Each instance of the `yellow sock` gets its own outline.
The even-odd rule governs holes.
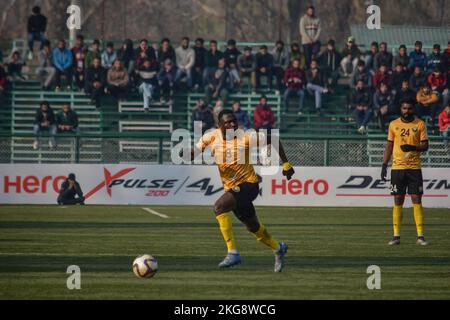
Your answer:
[[[227,213],[225,213],[215,217],[218,221],[220,228],[220,230],[222,234],[227,246],[228,252],[235,251],[237,251],[233,233],[232,228],[232,223],[230,215]]]
[[[393,220],[394,236],[400,236],[400,228],[402,221],[402,212],[403,206],[399,206],[395,205],[393,209]]]
[[[421,204],[413,204],[414,213],[414,217],[416,225],[417,233],[418,236],[423,236],[423,208]]]
[[[254,233],[254,235],[258,241],[259,241],[271,248],[271,249],[275,251],[278,250],[279,246],[278,242],[273,238],[269,232],[268,232],[263,224],[260,224],[260,227],[258,231]]]

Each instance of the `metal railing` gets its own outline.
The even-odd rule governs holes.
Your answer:
[[[171,163],[171,149],[178,142],[171,142],[171,133],[140,133],[129,132],[125,133],[109,133],[70,135],[64,134],[56,136],[57,148],[49,147],[50,137],[44,134],[40,139],[40,145],[37,150],[33,149],[34,136],[27,134],[20,134],[0,133],[0,163],[129,163],[154,164]],[[386,139],[378,138],[337,136],[303,135],[282,136],[282,141],[287,154],[293,165],[300,166],[318,166],[357,167],[380,166]],[[450,151],[440,138],[430,138],[430,150],[422,156],[423,167],[450,167]]]

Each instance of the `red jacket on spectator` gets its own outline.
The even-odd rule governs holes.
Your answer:
[[[450,114],[447,113],[445,109],[444,111],[441,112],[438,119],[439,128],[441,132],[442,132],[446,131],[450,129]]]
[[[276,119],[272,110],[270,106],[266,105],[267,106],[264,106],[260,104],[256,106],[256,108],[254,112],[254,125],[255,129],[267,128],[269,125],[272,129],[275,125],[276,121]]]
[[[447,80],[446,75],[441,73],[439,76],[437,76],[433,73],[431,73],[428,77],[428,83],[432,88],[436,88],[435,87],[439,90],[443,90],[447,84]]]
[[[388,74],[387,73],[383,74],[378,71],[379,72],[376,72],[372,79],[372,84],[373,88],[378,88],[379,86],[382,82],[388,85],[389,86],[391,86],[391,76]]]
[[[289,67],[285,72],[284,77],[284,81],[288,89],[300,89],[305,87],[307,82],[305,73],[301,68],[297,68]],[[295,82],[295,79],[300,79],[300,82]]]

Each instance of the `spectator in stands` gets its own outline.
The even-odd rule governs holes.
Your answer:
[[[396,115],[400,115],[401,100],[402,101],[406,100],[411,101],[415,101],[416,97],[416,92],[409,87],[409,81],[410,80],[406,79],[402,81],[401,89],[396,92],[395,95],[393,106],[393,111],[392,113]]]
[[[373,97],[373,106],[374,112],[378,120],[379,127],[384,133],[386,130],[386,125],[389,116],[392,112],[393,107],[392,106],[394,99],[388,84],[382,82],[375,93]]]
[[[335,43],[334,39],[330,39],[327,44],[327,49],[321,53],[318,57],[319,65],[321,69],[324,73],[327,79],[327,83],[333,88],[337,85],[337,82],[339,78],[339,69],[342,58],[341,54],[336,50]]]
[[[195,131],[195,129],[199,123],[202,134],[204,134],[206,131],[215,127],[213,115],[211,108],[207,106],[207,104],[201,99],[197,101],[197,103],[192,112],[192,127]]]
[[[260,97],[260,102],[256,107],[254,113],[254,128],[257,130],[263,129],[270,130],[274,128],[276,123],[276,119],[271,107],[269,106],[267,102],[268,102],[267,97],[263,95],[263,96]]]
[[[146,58],[143,63],[139,68],[138,71],[139,80],[138,78],[139,84],[139,91],[143,94],[144,110],[147,113],[150,109],[150,104],[153,99],[155,90],[157,89],[158,83],[158,78],[159,64],[156,59]]]
[[[229,86],[232,91],[236,88],[239,88],[240,84],[240,79],[238,65],[238,58],[242,53],[237,49],[236,45],[236,41],[234,39],[230,39],[227,43],[227,47],[224,52],[224,56],[229,74],[229,79],[230,83]]]
[[[249,78],[251,83],[252,89],[252,94],[256,94],[256,59],[252,52],[252,48],[248,46],[244,48],[244,54],[238,58],[238,65],[240,72],[240,76],[241,84],[240,82],[241,91],[244,83],[243,79],[247,77]]]
[[[256,88],[259,89],[261,85],[261,77],[267,77],[268,89],[270,91],[272,91],[273,73],[272,69],[273,67],[273,56],[269,53],[266,45],[262,45],[258,54],[256,54]]]
[[[448,75],[450,76],[450,42],[449,40],[447,49],[444,51],[443,56],[443,60],[442,65],[443,63],[443,67],[444,73],[446,69]],[[450,79],[449,80],[450,82]]]
[[[416,97],[417,103],[417,107],[416,107],[418,115],[422,118],[427,115],[430,116],[431,128],[434,129],[434,125],[436,116],[439,110],[439,98],[437,94],[433,92],[428,84],[424,84],[421,88],[417,93]]]
[[[428,77],[428,83],[431,88],[433,92],[437,94],[439,98],[442,103],[442,107],[448,105],[450,97],[450,91],[448,88],[448,80],[445,74],[442,73],[440,68],[436,67],[433,71]]]
[[[108,91],[115,97],[119,100],[119,102],[126,100],[128,95],[129,89],[130,79],[127,71],[124,67],[122,62],[120,59],[116,59],[112,67],[108,70],[107,75],[107,81]]]
[[[347,41],[346,47],[343,49],[342,54],[343,59],[342,59],[341,63],[341,67],[344,73],[344,76],[347,77],[351,74],[356,67],[361,55],[361,52],[355,42],[355,38],[353,37],[349,37]]]
[[[147,58],[152,59],[156,59],[156,53],[153,47],[148,45],[150,44],[149,43],[147,39],[141,39],[139,43],[139,45],[135,52],[134,56],[136,57],[140,56],[141,53],[144,52]],[[170,57],[175,64],[175,54],[170,44],[170,40],[168,39],[163,39],[162,41],[161,48],[163,48],[165,53],[167,48],[171,48],[171,57]]]
[[[126,39],[123,43],[117,54],[117,59],[121,60],[124,66],[128,73],[129,74],[131,74],[134,68],[135,58],[136,60],[135,53],[133,47],[133,43],[131,39]]]
[[[433,48],[433,52],[428,56],[427,61],[427,69],[429,73],[433,72],[436,68],[440,69],[442,72],[443,68],[443,55],[441,52],[441,46],[438,44],[434,44]]]
[[[66,48],[65,40],[62,39],[58,41],[57,48],[54,48],[52,52],[53,62],[54,67],[55,65],[56,71],[55,77],[56,87],[56,91],[59,91],[61,87],[61,76],[65,75],[67,84],[67,88],[70,92],[72,84],[72,79],[73,71],[72,73],[73,63],[73,56],[70,50]]]
[[[210,43],[210,49],[206,52],[205,57],[205,65],[203,77],[204,79],[204,83],[206,83],[205,79],[210,73],[210,71],[214,71],[218,68],[218,64],[219,60],[223,58],[223,53],[219,50],[218,49],[216,40],[211,40]]]
[[[292,95],[295,95],[299,97],[299,103],[298,114],[301,115],[303,109],[305,92],[304,91],[307,83],[306,78],[305,72],[300,67],[300,60],[297,59],[292,62],[292,64],[286,71],[284,77],[284,81],[286,85],[287,89],[285,91],[283,101],[284,102],[283,113],[288,113],[289,100]]]
[[[77,65],[76,60],[77,62],[77,53],[81,54],[80,55],[78,59],[80,59],[84,60],[86,56],[88,50],[85,44],[84,43],[84,36],[79,34],[79,35],[76,36],[76,40],[74,45],[71,50],[71,51],[73,55],[74,67],[78,66]]]
[[[251,125],[249,117],[246,111],[242,110],[240,102],[236,101],[235,100],[232,104],[232,109],[235,116],[237,120],[239,129],[246,130],[250,129]]]
[[[283,41],[279,40],[275,43],[275,47],[272,52],[274,62],[273,67],[273,74],[276,80],[276,95],[279,95],[283,88],[283,83],[284,73],[289,64],[289,54],[286,49]]]
[[[59,194],[57,200],[58,205],[75,205],[77,204],[84,205],[85,198],[79,184],[76,180],[75,174],[70,173],[67,179],[62,183]]]
[[[85,84],[85,78],[84,80],[85,74],[85,68],[86,70],[85,61],[84,56],[81,52],[77,52],[75,55],[74,65],[74,81],[77,87],[80,91],[84,90]]]
[[[386,65],[388,73],[392,68],[393,58],[392,54],[388,51],[388,46],[386,42],[382,42],[381,44],[380,42],[380,51],[375,55],[374,60],[374,70],[379,70],[380,66],[384,64],[385,65]]]
[[[316,112],[320,115],[322,112],[322,95],[330,92],[328,86],[328,82],[323,72],[319,68],[317,60],[312,60],[310,68],[306,73],[307,85],[307,89],[310,94],[314,96],[315,100],[315,106]]]
[[[167,38],[163,38],[165,39],[162,39],[160,47],[158,51],[158,60],[162,68],[165,64],[166,60],[171,60],[173,66],[176,66],[176,55],[175,51],[172,46],[169,39]],[[141,41],[141,48],[143,43]]]
[[[100,46],[100,41],[97,39],[95,39],[92,44],[91,47],[91,49],[87,52],[85,60],[85,64],[86,66],[90,66],[91,65],[94,58],[98,58],[101,59]]]
[[[371,43],[371,45],[370,50],[369,50],[364,53],[364,57],[363,60],[365,63],[366,67],[370,72],[373,76],[375,74],[376,70],[374,67],[375,60],[375,56],[379,53],[379,46],[378,42],[375,41]]]
[[[197,38],[195,41],[194,52],[195,58],[193,74],[193,79],[194,91],[198,91],[200,87],[203,87],[203,73],[205,65],[205,56],[207,51],[204,47],[204,40],[201,38]]]
[[[403,44],[399,47],[397,55],[394,57],[393,64],[394,67],[400,64],[402,65],[405,72],[409,75],[410,73],[408,70],[409,61],[410,61],[407,51],[406,45]]]
[[[53,82],[56,72],[56,70],[53,65],[52,58],[52,54],[49,41],[45,41],[43,47],[40,51],[38,56],[39,60],[39,67],[36,68],[36,73],[41,81],[41,85],[43,90],[48,90]]]
[[[360,79],[357,82],[356,87],[352,91],[350,95],[350,106],[353,111],[352,112],[353,117],[357,125],[358,131],[361,135],[368,131],[368,123],[369,123],[373,113],[371,108],[372,102],[372,97],[370,88],[366,87],[364,81]]]
[[[416,66],[414,69],[414,73],[411,75],[410,80],[410,88],[417,93],[420,89],[421,87],[427,83],[427,79],[424,73],[422,68],[420,66]]]
[[[183,37],[181,44],[175,51],[176,53],[176,60],[177,68],[176,81],[180,81],[183,76],[187,76],[187,81],[188,89],[192,89],[193,85],[192,76],[192,71],[195,61],[195,53],[193,49],[189,47],[190,39],[187,37]]]
[[[50,106],[48,101],[42,101],[39,108],[37,109],[33,125],[33,130],[35,138],[33,145],[33,149],[37,150],[39,147],[39,138],[42,131],[46,131],[50,134],[50,138],[49,143],[50,148],[56,148],[56,143],[55,136],[57,132],[57,129],[55,115],[53,110]]]
[[[407,71],[406,72],[402,63],[398,63],[395,67],[392,73],[392,86],[393,92],[394,94],[401,89],[403,81],[409,81],[409,79]]]
[[[0,66],[0,98],[1,96],[5,90],[7,85],[7,75],[5,70],[2,65],[1,63]]]
[[[218,128],[219,126],[219,116],[220,112],[224,110],[223,103],[221,100],[217,100],[213,109],[212,110],[214,119],[215,127]]]
[[[71,107],[69,103],[64,103],[63,108],[57,115],[56,118],[56,122],[59,134],[60,133],[74,133],[78,134],[80,131],[78,120],[78,116],[76,112],[75,111],[71,109]]]
[[[22,73],[22,69],[25,64],[25,62],[20,53],[18,50],[13,50],[10,56],[7,61],[6,66],[7,64],[8,73],[10,81],[24,81],[25,79],[24,75]]]
[[[2,51],[0,48],[0,66],[3,66],[3,58],[4,56]]]
[[[86,71],[85,92],[90,95],[91,103],[93,103],[98,110],[101,106],[101,98],[105,90],[107,84],[106,79],[107,70],[104,68],[102,66],[99,58],[94,58],[92,65],[88,67]]]
[[[392,79],[388,72],[388,69],[386,65],[384,64],[382,64],[379,68],[379,69],[373,77],[372,80],[372,87],[374,88],[378,88],[382,82],[388,85],[389,86],[391,85]]]
[[[172,104],[174,92],[176,76],[176,68],[173,61],[171,59],[167,59],[164,63],[163,67],[160,70],[158,76],[158,84],[160,91],[160,103],[167,103]]]
[[[438,122],[441,135],[443,137],[444,143],[448,153],[450,154],[450,105],[447,105],[439,115]]]
[[[289,53],[289,65],[291,65],[294,60],[298,59],[300,62],[300,68],[304,69],[306,65],[305,62],[305,55],[301,52],[299,44],[295,42],[294,41],[291,45]]]
[[[321,32],[321,24],[320,19],[316,17],[315,13],[315,9],[312,5],[307,8],[306,14],[300,19],[300,31],[301,39],[303,46],[305,57],[305,64],[309,67],[312,59],[317,57],[318,53],[320,52],[321,44],[319,40]]]
[[[34,41],[39,40],[41,44],[40,50],[42,50],[43,43],[47,40],[45,36],[46,29],[47,25],[47,18],[41,14],[41,8],[38,6],[34,6],[32,9],[32,15],[28,19],[27,27],[28,37],[28,46],[29,48],[28,59],[31,60],[33,59],[33,53]]]
[[[118,57],[116,52],[114,49],[114,45],[112,42],[108,42],[106,48],[106,50],[102,53],[101,58],[101,63],[104,68],[107,69],[111,68],[114,62]]]
[[[414,51],[410,53],[409,57],[410,59],[408,67],[409,70],[413,70],[416,66],[420,66],[425,72],[427,65],[427,56],[422,50],[422,42],[420,41],[416,41],[415,45],[415,49]]]
[[[219,68],[210,68],[206,78],[205,92],[206,98],[206,103],[209,105],[213,99],[215,99],[219,97],[223,104],[226,104],[228,93],[227,85],[229,76],[225,64],[225,58],[220,58],[218,64],[219,62]]]
[[[364,60],[359,60],[356,68],[351,77],[350,84],[350,88],[353,89],[355,88],[358,81],[361,80],[364,82],[366,88],[372,88],[372,76],[371,72],[367,69]]]

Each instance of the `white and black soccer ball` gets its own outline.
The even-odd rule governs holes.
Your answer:
[[[157,261],[153,256],[146,254],[136,258],[133,263],[132,268],[135,275],[140,278],[149,278],[153,277],[156,273],[158,269],[158,265]]]
[[[262,166],[272,166],[273,164],[271,155],[273,151],[273,147],[272,146],[269,150],[268,146],[264,146],[259,149],[259,161]]]

